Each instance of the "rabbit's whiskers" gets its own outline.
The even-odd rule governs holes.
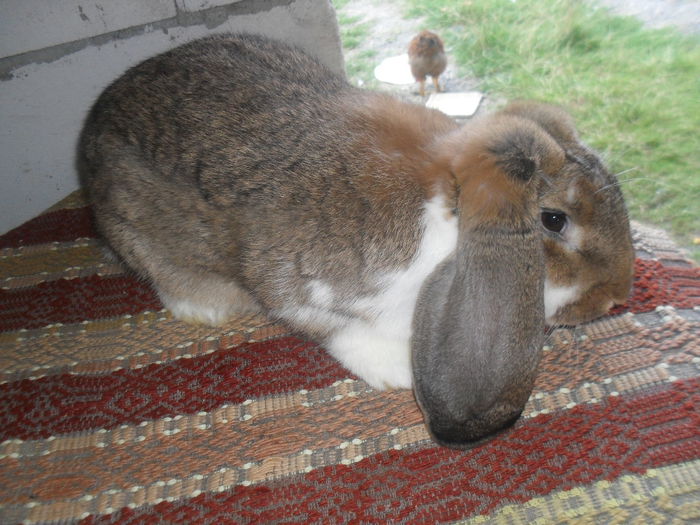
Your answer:
[[[579,344],[583,339],[584,334],[580,333],[582,329],[578,326],[573,327],[566,325],[553,325],[547,327],[543,346],[552,348],[553,344],[554,336],[559,331],[564,337],[564,344],[569,343],[570,348],[564,351],[573,352],[573,356],[575,360],[575,365],[574,369],[577,376],[574,378],[577,380],[581,378],[577,377],[581,370],[583,362],[583,355]]]
[[[637,166],[635,166],[621,171],[615,174],[614,173],[614,177],[617,179],[620,176],[627,173],[635,171],[641,169]],[[630,180],[632,179],[628,179],[626,180]]]
[[[581,373],[582,358],[579,345],[580,338],[578,334],[579,330],[579,326],[575,326],[572,331],[572,349],[574,353],[575,359],[575,368],[577,376]],[[578,376],[576,379],[580,379]]]
[[[548,185],[546,186],[552,187],[553,185],[553,183],[550,178],[545,175],[544,173],[540,173],[540,179],[541,179]]]
[[[657,180],[652,177],[630,177],[630,178],[619,180],[615,180],[615,181],[600,188],[593,193],[596,194],[611,187],[620,187],[624,184],[648,180]],[[634,167],[622,171],[614,175],[616,178],[621,175],[634,171],[639,169],[639,167]]]
[[[560,327],[558,326],[548,326],[545,330],[545,338],[543,344],[543,346],[550,346],[551,340],[552,342],[554,332]]]

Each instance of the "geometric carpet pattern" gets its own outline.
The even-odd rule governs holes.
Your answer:
[[[578,327],[555,329],[547,339],[535,386],[521,419],[512,428],[479,447],[463,452],[438,447],[430,440],[411,391],[376,392],[337,363],[320,345],[263,316],[248,315],[218,328],[186,325],[172,318],[149,287],[109,257],[91,224],[90,209],[79,192],[0,238],[0,523],[481,523],[486,524],[613,523],[700,523],[700,269],[691,263],[661,231],[633,224],[637,253],[635,287],[628,302],[601,319]]]

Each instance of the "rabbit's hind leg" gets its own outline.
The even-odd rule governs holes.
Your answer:
[[[153,283],[164,306],[177,318],[191,324],[200,324],[212,326],[221,326],[235,316],[261,312],[260,307],[252,297],[236,283],[212,274],[204,275],[198,275],[186,270],[179,269],[172,275],[173,279],[161,280]]]
[[[212,326],[220,326],[236,315],[243,315],[261,311],[255,299],[234,281],[218,274],[196,266],[186,267],[174,261],[172,251],[154,241],[140,227],[141,221],[125,221],[114,224],[113,221],[103,221],[103,229],[113,249],[135,273],[151,283],[164,306],[177,318],[192,324],[202,324]],[[137,228],[132,223],[137,222]]]
[[[107,164],[102,173],[103,178],[95,182],[92,193],[98,204],[95,208],[95,218],[100,229],[114,251],[137,274],[152,284],[164,305],[177,318],[190,323],[218,326],[237,315],[261,311],[256,301],[232,279],[210,270],[197,257],[185,254],[199,254],[210,247],[201,241],[203,226],[196,221],[183,220],[183,216],[197,217],[199,210],[186,207],[193,205],[188,201],[179,201],[171,197],[177,190],[162,181],[150,184],[160,186],[162,195],[153,196],[148,181],[157,177],[137,159],[125,156]],[[119,177],[120,187],[113,183]]]

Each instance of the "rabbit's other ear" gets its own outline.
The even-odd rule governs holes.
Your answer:
[[[459,202],[460,226],[457,250],[431,274],[422,287],[414,316],[413,335],[411,342],[415,394],[433,438],[443,445],[459,448],[469,447],[514,422],[527,402],[533,385],[544,337],[544,257],[538,222],[537,185],[540,174],[555,169],[563,162],[563,153],[549,135],[533,123],[510,117],[499,117],[485,122],[483,126],[471,130],[453,164],[453,173],[460,186]]]
[[[534,101],[518,100],[510,103],[499,112],[500,114],[514,116],[529,120],[537,124],[561,144],[574,143],[578,143],[579,140],[574,121],[570,114],[562,108],[554,105]]]

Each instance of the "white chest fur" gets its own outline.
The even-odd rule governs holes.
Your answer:
[[[423,219],[423,232],[418,250],[409,266],[378,278],[380,292],[372,296],[359,298],[351,306],[357,317],[347,319],[347,323],[336,331],[327,344],[328,350],[350,370],[376,388],[411,388],[412,382],[409,343],[412,327],[413,314],[422,284],[438,265],[455,249],[457,242],[457,220],[449,211],[442,196],[437,196],[425,204]],[[326,286],[314,285],[320,299],[326,300],[329,292]]]

